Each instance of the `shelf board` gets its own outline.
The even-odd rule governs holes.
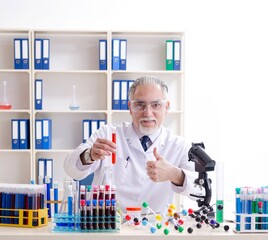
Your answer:
[[[34,150],[35,154],[40,153],[69,153],[73,151],[75,149],[36,149]]]
[[[42,73],[50,74],[61,73],[66,73],[70,74],[68,73],[81,74],[107,74],[108,72],[109,71],[101,70],[33,70],[34,75],[35,74]]]
[[[30,73],[31,70],[29,69],[0,69],[0,73]]]
[[[0,149],[0,152],[3,153],[17,153],[15,154],[20,153],[26,153],[31,154],[31,149]]]
[[[0,114],[1,112],[4,113],[12,113],[10,114],[15,113],[29,113],[30,115],[31,111],[32,110],[26,109],[10,109],[8,110],[0,109]]]
[[[34,110],[34,113],[65,113],[69,114],[69,113],[73,114],[82,113],[102,113],[107,114],[107,110]]]
[[[151,70],[135,71],[131,71],[125,70],[127,71],[112,71],[112,74],[141,74],[139,75],[144,74],[157,74],[161,75],[168,74],[174,74],[174,75],[178,74],[182,74],[185,72],[176,70],[169,71],[165,70]]]
[[[98,36],[103,35],[107,35],[108,32],[106,31],[96,31],[78,30],[55,30],[57,29],[49,30],[40,30],[36,29],[38,30],[34,30],[34,34],[36,35],[40,34],[51,35],[66,35],[70,34],[75,36],[78,35],[78,36],[81,35]]]

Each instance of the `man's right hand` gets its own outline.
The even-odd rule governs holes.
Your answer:
[[[110,156],[111,154],[116,152],[116,144],[109,140],[101,138],[97,138],[97,139],[93,145],[91,149],[91,157],[94,161],[98,160],[102,160],[105,159],[106,156]]]

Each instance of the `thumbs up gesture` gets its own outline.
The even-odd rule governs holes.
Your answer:
[[[161,182],[170,181],[177,185],[181,186],[183,184],[185,176],[182,170],[176,166],[174,166],[168,162],[165,158],[158,153],[157,148],[154,148],[153,152],[156,160],[147,161],[147,166],[146,168],[147,174],[152,181],[157,182]]]

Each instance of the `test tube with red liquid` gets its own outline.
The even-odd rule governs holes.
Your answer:
[[[116,144],[116,134],[115,129],[113,129],[112,136],[112,142]],[[115,164],[116,162],[116,153],[112,153],[112,164]]]

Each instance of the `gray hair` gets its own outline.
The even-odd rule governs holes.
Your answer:
[[[135,80],[133,84],[131,86],[129,90],[128,95],[129,99],[131,100],[135,92],[137,87],[140,85],[151,85],[149,84],[155,85],[159,85],[165,97],[165,99],[167,99],[168,91],[168,87],[166,83],[158,78],[153,76],[142,76]]]

